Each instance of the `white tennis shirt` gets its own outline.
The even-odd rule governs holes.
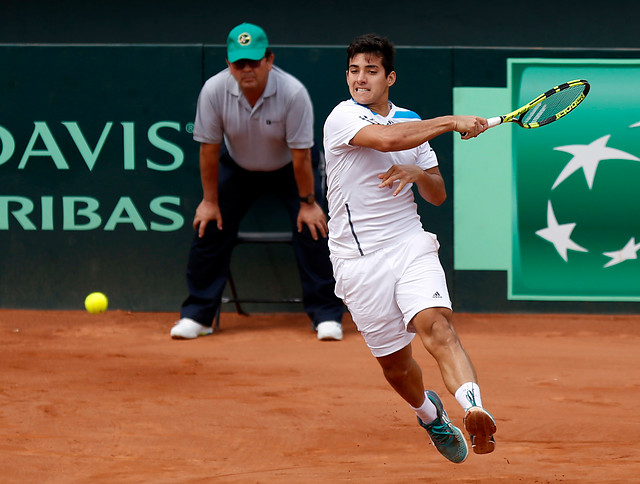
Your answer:
[[[242,168],[253,171],[272,171],[283,167],[292,160],[290,149],[305,149],[313,146],[313,110],[310,97],[304,85],[296,78],[275,66],[269,74],[265,91],[252,108],[227,68],[207,80],[200,93],[198,100],[193,139],[201,143],[219,144],[224,140],[232,159]]]
[[[371,124],[386,125],[421,120],[416,113],[390,104],[391,110],[387,116],[382,116],[350,99],[336,106],[327,118],[324,127],[324,144],[328,190],[329,225],[329,247],[332,255],[341,258],[351,258],[361,256],[394,244],[423,229],[411,187],[409,183],[397,196],[393,197],[394,190],[378,187],[381,181],[377,175],[384,173],[394,164],[413,164],[427,170],[438,165],[436,154],[427,142],[413,149],[394,152],[382,152],[369,148],[353,146],[350,142],[360,129]]]

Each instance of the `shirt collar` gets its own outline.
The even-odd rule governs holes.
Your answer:
[[[259,99],[257,104],[261,103],[261,100],[275,94],[277,90],[277,83],[274,75],[273,74],[275,67],[274,65],[274,69],[270,72],[267,80],[267,84],[264,91]],[[234,77],[229,73],[227,83],[227,91],[232,95],[237,97],[241,97],[241,92],[238,84]]]
[[[385,116],[382,115],[370,109],[369,106],[358,103],[352,98],[351,97],[351,101],[355,104],[363,107],[367,109],[373,114],[377,116],[380,116],[384,118],[389,118],[392,114],[395,108],[395,105],[389,100],[388,99],[389,110],[390,108],[389,113]]]

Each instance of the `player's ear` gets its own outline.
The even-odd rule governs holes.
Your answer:
[[[396,81],[396,73],[395,71],[391,71],[388,75],[387,77],[387,81],[388,87],[391,87]]]

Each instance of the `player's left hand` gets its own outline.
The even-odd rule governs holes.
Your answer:
[[[399,181],[398,185],[393,194],[395,197],[407,184],[416,182],[424,175],[424,171],[417,165],[393,165],[386,173],[378,174],[378,178],[383,181],[377,186],[380,188],[388,187],[390,189],[394,189],[394,182]]]
[[[307,225],[313,239],[318,240],[319,235],[326,239],[328,232],[327,221],[324,212],[320,206],[316,203],[311,204],[301,203],[297,219],[297,228],[300,233],[303,229],[303,224]]]

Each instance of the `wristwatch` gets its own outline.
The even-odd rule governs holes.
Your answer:
[[[313,193],[311,194],[310,194],[305,197],[299,197],[300,201],[307,204],[311,204],[315,203],[315,197]]]

